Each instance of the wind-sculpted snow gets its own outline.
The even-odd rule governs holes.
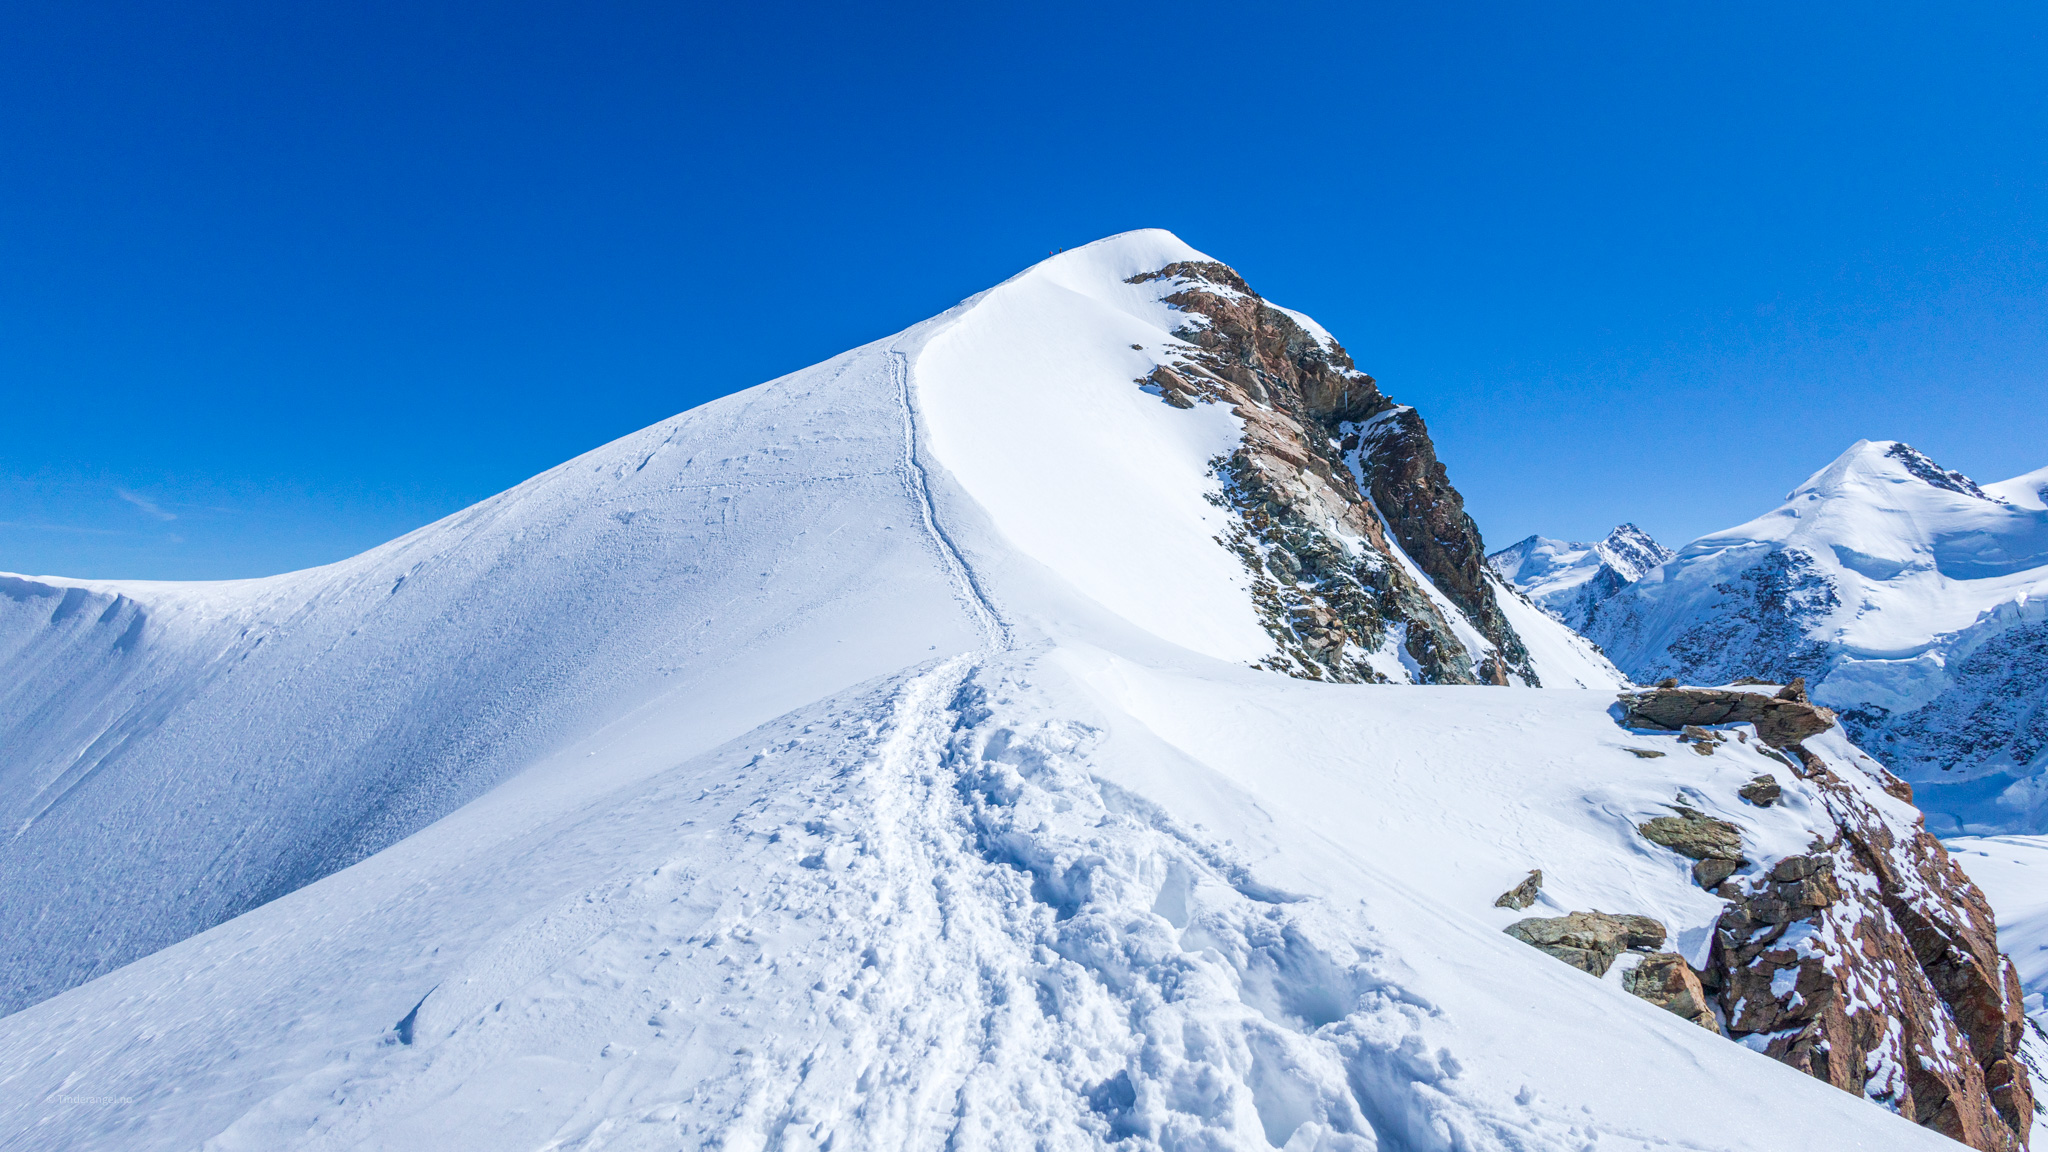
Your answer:
[[[1,584],[0,803],[9,833],[0,842],[0,1010],[15,1009],[114,968],[364,858],[452,811],[506,775],[607,724],[649,708],[674,716],[671,751],[705,747],[810,699],[927,655],[974,646],[980,634],[932,539],[905,463],[900,371],[884,349],[870,348],[666,421],[563,465],[495,498],[347,562],[270,579],[204,585],[10,579]]]
[[[1632,678],[1645,683],[1668,676],[1695,683],[1719,683],[1746,676],[1782,681],[1805,675],[1816,699],[1838,710],[1853,737],[1914,783],[1921,803],[1944,831],[2048,828],[2048,676],[2048,515],[2039,499],[2040,473],[1982,487],[1901,443],[1865,441],[1810,479],[1768,516],[1688,544],[1675,558],[1600,603],[1587,632]]]

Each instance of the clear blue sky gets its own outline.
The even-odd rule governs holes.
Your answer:
[[[1240,269],[1264,294],[1322,319],[1393,397],[1421,408],[1491,547],[1535,531],[1584,539],[1631,519],[1672,543],[1758,515],[1857,437],[1900,438],[1985,481],[2048,465],[2048,10],[2038,5],[1063,4],[898,6],[627,3],[78,3],[0,12],[0,570],[176,579],[259,575],[338,559],[458,509],[618,434],[908,325],[1060,248],[1138,226],[1164,226]]]

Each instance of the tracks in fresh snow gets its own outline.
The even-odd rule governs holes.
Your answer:
[[[940,520],[930,488],[929,476],[920,452],[920,428],[916,414],[908,355],[892,345],[887,351],[896,386],[896,396],[902,421],[903,439],[902,469],[905,483],[920,507],[922,525],[941,557],[962,598],[967,603],[991,650],[1007,650],[1011,643],[1010,630],[974,570]]]

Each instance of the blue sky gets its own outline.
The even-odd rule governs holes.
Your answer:
[[[0,569],[81,576],[203,578],[261,575],[341,558],[430,521],[638,426],[906,326],[1060,248],[1133,227],[1164,226],[1240,269],[1263,294],[1322,319],[1392,396],[1421,408],[1491,547],[1536,531],[1582,539],[1631,519],[1672,544],[1757,515],[1858,437],[1900,438],[1985,481],[2048,465],[2048,10],[2035,5],[1224,5],[857,6],[372,2],[121,4],[9,5],[0,27]]]

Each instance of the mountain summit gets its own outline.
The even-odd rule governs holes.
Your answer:
[[[2019,991],[1982,901],[1884,772],[1796,684],[1632,691],[1591,646],[1501,583],[1417,412],[1388,398],[1329,334],[1168,233],[1148,229],[1062,253],[907,331],[639,431],[358,558],[264,580],[179,585],[10,576],[0,588],[0,799],[5,801],[0,1117],[8,1148],[1093,1148],[1486,1149],[2026,1148],[2035,1120]]]
[[[1950,831],[2048,830],[2048,641],[2048,512],[2041,507],[2041,473],[1982,486],[1899,441],[1860,441],[1788,495],[1783,506],[1753,521],[1694,541],[1673,560],[1608,600],[1587,630],[1629,674],[1646,681],[1666,676],[1711,683],[1746,675],[1778,680],[1804,675],[1816,699],[1839,711],[1853,736],[1915,782],[1921,803]]]
[[[1584,633],[1601,603],[1676,555],[1633,524],[1622,524],[1597,543],[1568,543],[1533,535],[1487,557],[1497,575],[1527,596],[1530,600],[1577,631]]]

